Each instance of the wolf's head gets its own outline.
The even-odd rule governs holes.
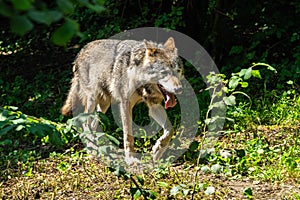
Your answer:
[[[183,77],[183,65],[177,53],[177,49],[175,46],[174,38],[170,37],[163,45],[154,43],[144,40],[145,46],[145,55],[142,66],[143,75],[144,79],[154,84],[157,84],[165,100],[165,108],[172,107],[176,106],[176,102],[174,94],[178,94],[182,93],[182,85],[180,79],[184,78]]]

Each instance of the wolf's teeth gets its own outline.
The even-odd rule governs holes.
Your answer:
[[[166,95],[166,99],[167,97],[166,101],[167,103],[170,99],[170,96],[168,95]]]
[[[165,107],[165,109],[168,109],[170,102],[171,97],[167,94],[166,93]]]

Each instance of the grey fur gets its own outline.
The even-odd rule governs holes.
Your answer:
[[[149,108],[149,114],[164,129],[164,133],[154,146],[152,150],[153,158],[156,161],[161,157],[173,135],[173,129],[165,110],[161,103],[168,95],[170,102],[166,102],[166,107],[175,105],[174,99],[172,94],[177,94],[182,91],[182,87],[178,71],[182,72],[182,67],[178,61],[179,59],[173,38],[169,38],[164,45],[146,41],[122,40],[100,40],[94,41],[86,45],[79,53],[74,63],[73,71],[74,75],[69,93],[65,104],[62,109],[62,114],[67,115],[75,111],[79,105],[83,105],[85,113],[91,113],[97,110],[105,113],[112,102],[118,103],[120,107],[124,136],[124,146],[126,161],[130,164],[135,160],[133,157],[134,147],[133,149],[134,139],[132,133],[132,108],[138,103],[145,102]],[[86,130],[95,130],[99,124],[88,121],[84,128]]]

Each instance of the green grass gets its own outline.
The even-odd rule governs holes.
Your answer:
[[[205,125],[199,122],[199,134],[186,153],[176,162],[158,166],[152,171],[136,175],[110,168],[103,163],[90,157],[83,149],[82,143],[78,139],[76,130],[58,114],[64,95],[56,93],[57,88],[51,85],[56,76],[50,75],[41,89],[36,88],[46,76],[41,74],[34,79],[34,83],[24,86],[23,78],[17,78],[11,83],[1,83],[3,106],[11,103],[20,108],[10,107],[1,108],[0,133],[0,199],[137,199],[150,198],[163,199],[265,199],[300,199],[300,108],[300,96],[296,89],[290,87],[283,91],[274,90],[269,92],[265,91],[263,95],[252,100],[237,98],[237,104],[227,108],[227,116],[235,121],[226,121],[225,128],[226,132],[217,141],[212,152],[198,160],[199,150],[201,146],[202,132]],[[136,141],[136,148],[142,152],[150,148],[154,142],[154,138],[142,137]],[[106,127],[107,133],[121,141],[122,132],[110,121]],[[145,107],[137,108],[135,122],[142,124],[147,124],[149,119],[143,115]],[[180,118],[177,110],[172,110],[169,114],[175,128]],[[15,93],[24,95],[19,99],[8,90],[13,86]],[[45,112],[45,105],[49,105],[49,112]],[[39,115],[52,120],[32,116]],[[206,110],[201,109],[201,113],[205,115]],[[66,85],[61,91],[67,91]],[[28,99],[26,94],[33,98]],[[110,115],[106,120],[111,120]],[[65,84],[65,80],[59,84]]]
[[[55,149],[46,144],[34,149],[18,149],[13,151],[7,150],[6,155],[2,153],[1,157],[6,161],[1,165],[0,199],[31,199],[35,198],[48,199],[66,199],[70,198],[81,199],[95,199],[99,198],[106,199],[129,199],[134,196],[138,199],[143,199],[140,191],[149,192],[158,199],[211,199],[249,198],[260,199],[272,198],[277,199],[299,199],[300,189],[300,125],[295,123],[282,125],[255,125],[255,120],[250,128],[225,135],[216,143],[214,152],[201,159],[199,165],[195,164],[197,156],[187,156],[200,153],[197,149],[189,150],[184,157],[175,163],[158,167],[152,173],[146,172],[137,176],[131,174],[121,175],[112,171],[102,163],[91,158],[81,149],[80,142],[76,142],[73,147],[62,150]],[[13,158],[17,161],[14,166],[10,164]],[[231,156],[224,157],[224,150]]]
[[[216,147],[216,154],[210,155],[207,159],[197,166],[191,161],[161,166],[150,173],[142,174],[138,177],[144,181],[143,185],[139,184],[142,189],[149,191],[156,195],[158,199],[179,198],[190,199],[193,195],[195,199],[223,199],[236,198],[240,199],[244,197],[259,199],[271,198],[278,199],[295,199],[299,198],[300,173],[299,158],[300,149],[299,128],[270,127],[262,126],[257,131],[257,136],[253,137],[253,132],[238,133],[222,138]],[[40,158],[31,153],[27,162],[21,162],[14,169],[7,165],[6,172],[7,179],[1,182],[0,197],[6,199],[31,199],[35,198],[48,199],[65,199],[69,198],[82,199],[100,198],[105,199],[130,199],[132,188],[136,187],[130,178],[118,177],[99,161],[90,158],[86,153],[75,147],[67,150],[63,153],[50,153],[48,158]],[[232,151],[232,157],[225,159],[218,153],[222,148]],[[194,178],[197,170],[199,174],[197,179]],[[131,177],[139,183],[137,176]],[[242,150],[246,153],[239,154]],[[216,170],[219,164],[220,169]]]

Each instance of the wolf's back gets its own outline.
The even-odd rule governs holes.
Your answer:
[[[121,74],[128,69],[125,68],[129,67],[129,62],[130,56],[126,58],[127,66],[126,64],[120,69],[115,66],[115,62],[119,62],[120,57],[124,54],[129,53],[130,54],[132,50],[139,47],[144,44],[141,42],[130,40],[112,40],[109,39],[105,40],[97,40],[89,43],[81,49],[76,58],[74,62],[73,70],[74,74],[72,81],[70,90],[66,101],[64,105],[61,110],[63,115],[68,115],[77,107],[81,104],[86,105],[86,97],[88,96],[93,97],[95,100],[99,94],[103,96],[111,94],[113,80],[120,78],[120,73]]]

